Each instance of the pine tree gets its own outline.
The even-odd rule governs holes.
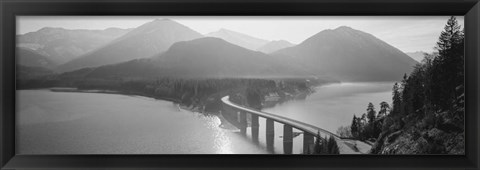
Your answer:
[[[398,83],[395,83],[392,90],[393,90],[392,95],[393,95],[392,100],[393,101],[392,106],[391,115],[394,116],[399,116],[401,110],[400,109],[402,104],[400,91]]]
[[[367,107],[366,111],[367,111],[368,122],[369,124],[373,124],[373,123],[375,120],[376,116],[376,112],[373,104],[370,102]]]
[[[390,108],[389,104],[386,102],[384,101],[380,103],[380,109],[378,113],[378,118],[381,118],[387,115],[387,113]]]
[[[463,52],[464,44],[463,46],[464,36],[461,27],[455,17],[452,16],[447,22],[438,40],[436,48],[439,54],[434,60],[432,83],[433,104],[440,109],[451,110],[452,108],[452,102],[456,101],[458,95],[456,90],[458,86],[463,84],[463,69],[464,59]]]
[[[358,136],[358,121],[356,116],[354,114],[353,118],[352,123],[350,127],[351,129],[351,133],[354,138],[357,138]]]
[[[368,122],[368,126],[366,127],[370,128],[367,130],[370,132],[369,135],[370,137],[374,137],[375,131],[375,124],[374,124],[376,116],[376,112],[373,104],[370,102],[367,107],[366,111],[367,111]]]
[[[313,154],[322,154],[322,146],[320,141],[322,140],[319,132],[317,132],[316,139],[315,141]]]
[[[331,154],[340,154],[339,148],[336,141],[334,137],[330,136],[328,140],[328,149],[329,149],[328,153]]]

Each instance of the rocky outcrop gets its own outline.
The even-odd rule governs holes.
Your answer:
[[[464,132],[447,132],[438,128],[432,128],[427,130],[419,131],[413,127],[408,130],[400,130],[395,132],[389,133],[382,133],[377,140],[377,141],[372,148],[371,153],[376,154],[465,154]]]

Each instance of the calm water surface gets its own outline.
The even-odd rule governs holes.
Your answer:
[[[371,83],[345,83],[333,84],[317,87],[316,92],[308,96],[306,100],[302,100],[290,101],[271,108],[264,109],[263,111],[280,115],[286,117],[292,118],[327,130],[331,132],[335,133],[339,127],[349,125],[352,121],[353,115],[361,116],[366,110],[368,103],[371,102],[375,105],[376,111],[378,111],[380,102],[385,101],[391,104],[391,92],[394,82],[375,82]],[[275,123],[275,139],[274,143],[275,153],[283,153],[283,125],[279,123]],[[303,153],[303,134],[294,138],[293,149],[293,153]],[[266,119],[260,119],[260,141],[264,144],[266,143],[264,127]],[[294,129],[294,132],[301,132],[301,131]]]
[[[17,116],[17,153],[22,154],[200,154],[235,153],[241,154],[246,153],[268,153],[264,150],[236,133],[219,128],[220,118],[213,116],[207,117],[202,114],[181,110],[171,102],[156,100],[144,97],[109,94],[52,92],[48,90],[22,90],[17,93],[19,102]]]
[[[250,143],[249,133],[244,137],[235,132],[219,128],[220,120],[217,116],[209,116],[180,109],[171,102],[142,97],[110,94],[49,92],[49,90],[22,90],[17,93],[19,102],[17,116],[17,153],[24,154],[197,154],[233,153],[238,154],[261,154],[268,153],[265,149],[265,119],[260,118],[259,144]],[[288,102],[263,110],[305,122],[325,129],[335,133],[339,126],[351,123],[353,114],[360,115],[366,112],[368,102],[372,102],[378,111],[379,103],[383,101],[391,103],[391,94],[392,82],[380,83],[348,83],[334,84],[318,87],[315,93],[311,95],[305,100]],[[283,125],[275,122],[275,153],[283,153]],[[303,135],[294,138],[293,153],[302,153]]]

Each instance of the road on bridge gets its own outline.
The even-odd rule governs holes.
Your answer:
[[[290,125],[296,129],[298,129],[310,134],[315,135],[319,132],[323,136],[327,135],[329,136],[333,136],[337,142],[340,149],[340,154],[366,154],[370,151],[371,145],[361,141],[350,139],[342,138],[336,134],[328,131],[324,129],[299,121],[289,118],[270,113],[260,111],[244,106],[238,105],[234,103],[229,100],[229,96],[226,96],[221,99],[223,103],[228,105],[231,107],[253,114],[257,115],[261,117],[271,119],[277,122]]]

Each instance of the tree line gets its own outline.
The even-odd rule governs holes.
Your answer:
[[[451,16],[448,20],[436,44],[434,53],[426,54],[423,60],[419,64],[415,65],[413,70],[409,75],[405,74],[401,82],[393,84],[392,93],[392,104],[390,105],[386,102],[379,103],[380,109],[377,113],[373,104],[369,103],[365,112],[358,117],[354,115],[350,126],[344,127],[340,127],[337,132],[340,136],[351,137],[362,140],[368,140],[377,141],[384,138],[387,135],[402,130],[410,129],[416,135],[420,135],[421,132],[434,128],[447,132],[463,133],[464,129],[464,99],[465,95],[464,90],[464,29],[462,29],[455,17]],[[371,153],[378,153],[378,148],[373,148]],[[428,141],[439,143],[444,141]]]

